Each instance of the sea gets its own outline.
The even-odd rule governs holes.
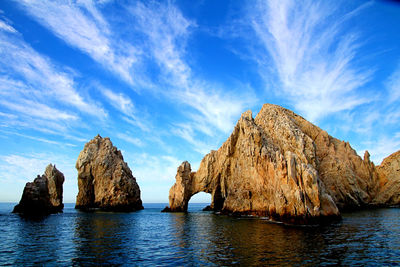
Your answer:
[[[202,210],[207,204],[189,204],[189,213],[160,213],[167,204],[144,204],[145,210],[128,213],[96,212],[82,212],[74,209],[74,204],[65,204],[64,212],[40,218],[25,218],[11,212],[15,203],[0,203],[0,266],[99,266],[103,265],[112,266],[266,266],[274,265],[293,266],[326,266],[330,265],[387,266],[400,265],[400,209],[394,208],[364,210],[350,213],[344,213],[341,222],[320,226],[295,226],[271,222],[265,218],[245,217],[233,217]]]

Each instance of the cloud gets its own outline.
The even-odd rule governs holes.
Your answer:
[[[51,163],[56,165],[58,169],[70,178],[75,175],[74,168],[74,160],[67,158],[64,156],[48,153],[33,153],[29,155],[21,154],[16,154],[0,155],[1,162],[0,167],[0,179],[12,179],[8,177],[26,182],[31,181],[38,175],[43,174],[45,169],[47,165]]]
[[[174,181],[175,176],[176,174],[177,168],[182,162],[182,161],[172,156],[168,155],[153,156],[146,153],[139,154],[134,154],[132,158],[135,160],[132,163],[132,170],[135,176],[139,179],[145,182],[154,181]]]
[[[40,103],[36,103],[28,100],[21,100],[20,103],[13,103],[8,100],[4,101],[0,99],[0,105],[1,105],[9,109],[22,114],[40,118],[48,120],[76,120],[77,118],[76,116],[50,107],[46,105]]]
[[[5,31],[0,27],[0,106],[6,111],[12,113],[13,117],[7,116],[2,116],[2,127],[29,128],[42,132],[67,136],[69,127],[72,123],[75,123],[81,119],[81,114],[95,117],[103,121],[107,116],[107,112],[97,103],[88,98],[84,98],[78,91],[77,85],[72,74],[61,69],[56,65],[47,57],[39,53],[23,40],[21,35],[17,32],[11,31]]]
[[[98,85],[100,91],[106,98],[108,103],[121,113],[125,115],[122,119],[132,125],[141,129],[142,131],[149,132],[151,127],[149,126],[149,122],[142,119],[144,113],[142,110],[142,117],[137,117],[137,111],[130,97],[122,93],[117,93]]]
[[[271,70],[269,66],[271,61],[275,67],[281,89],[280,96],[288,100],[310,120],[315,121],[329,114],[345,110],[350,110],[369,101],[367,97],[358,93],[357,90],[366,84],[371,78],[373,71],[367,70],[357,67],[358,51],[361,44],[359,34],[346,30],[345,23],[371,4],[370,2],[346,13],[341,13],[344,8],[339,8],[339,2],[313,1],[309,0],[300,2],[289,0],[280,1],[271,0],[267,1],[259,1],[250,8],[249,23],[261,45],[255,60],[259,64],[262,75]]]
[[[186,52],[187,42],[192,32],[197,26],[195,22],[185,18],[180,10],[170,2],[166,4],[153,3],[148,4],[138,3],[128,8],[138,24],[137,29],[143,33],[149,44],[150,52],[160,69],[161,75],[160,80],[164,82],[169,90],[159,92],[171,100],[189,108],[182,108],[184,115],[190,120],[185,122],[186,126],[180,129],[175,129],[174,133],[195,145],[197,151],[204,151],[205,148],[200,148],[200,142],[194,142],[195,135],[203,133],[214,138],[217,134],[230,132],[234,122],[246,106],[258,100],[247,90],[240,94],[235,93],[233,89],[225,93],[222,87],[203,80],[195,75],[186,59]],[[187,138],[189,129],[191,138]],[[174,124],[175,127],[184,124]],[[204,147],[210,148],[209,144]]]
[[[129,9],[135,20],[138,25],[137,29],[142,32],[147,36],[152,55],[164,73],[166,80],[173,79],[172,83],[181,87],[187,87],[191,74],[191,70],[182,57],[185,52],[185,44],[190,32],[190,28],[195,27],[195,24],[184,17],[178,8],[169,2],[166,4],[160,4],[153,2],[146,5],[137,1],[136,5],[130,7]]]
[[[37,52],[20,38],[18,34],[11,35],[0,31],[0,69],[3,73],[0,76],[2,83],[0,86],[0,94],[5,95],[10,95],[14,98],[23,99],[27,102],[27,99],[36,99],[36,101],[28,101],[32,103],[51,98],[68,105],[75,107],[81,111],[97,117],[102,117],[106,116],[105,110],[95,104],[84,100],[82,96],[76,91],[73,77],[65,72],[58,70],[51,60]]]
[[[116,137],[124,141],[132,144],[136,146],[140,147],[144,146],[143,142],[138,138],[135,138],[129,135],[122,133],[118,133]]]
[[[131,99],[127,96],[122,93],[116,93],[108,89],[103,88],[101,91],[106,98],[108,99],[110,104],[115,108],[120,111],[124,114],[128,116],[133,116],[134,112],[134,106]]]
[[[18,2],[34,19],[47,28],[62,40],[71,46],[76,48],[88,55],[94,60],[103,65],[103,67],[113,72],[130,84],[135,84],[131,74],[131,69],[137,60],[136,55],[139,52],[131,45],[114,36],[112,31],[109,25],[96,5],[91,1],[79,1],[75,2],[55,1],[48,2],[24,0]]]
[[[386,82],[386,87],[389,94],[388,97],[388,103],[392,103],[400,99],[400,63],[399,66],[397,68],[391,75]]]
[[[71,46],[79,49],[101,64],[107,69],[119,75],[132,86],[136,83],[131,79],[135,73],[140,76],[142,81],[159,79],[161,85],[151,87],[154,95],[161,95],[170,101],[179,103],[190,107],[190,112],[184,112],[187,118],[193,122],[197,131],[213,136],[216,131],[226,132],[231,130],[234,121],[240,114],[245,106],[250,102],[248,97],[243,98],[244,93],[234,98],[235,92],[223,93],[223,88],[215,87],[195,76],[185,58],[186,54],[187,41],[192,31],[197,27],[196,23],[184,17],[181,11],[171,2],[164,3],[150,2],[137,2],[123,6],[127,11],[119,11],[127,15],[126,19],[132,22],[130,29],[125,25],[120,25],[117,32],[118,19],[111,27],[110,22],[102,11],[102,5],[97,5],[91,1],[65,2],[55,2],[47,3],[25,0],[19,3],[33,18]],[[101,92],[109,100],[111,105],[125,115],[124,120],[146,131],[150,129],[137,115],[132,101],[126,95],[105,89]],[[135,64],[146,61],[144,68],[151,66],[151,60],[158,68],[158,73],[147,74],[143,78],[144,71]],[[122,36],[134,36],[131,38],[115,38]],[[149,77],[155,75],[156,79]]]
[[[1,20],[0,21],[0,29],[6,31],[13,33],[16,33],[17,32],[12,26]]]
[[[13,153],[4,155],[0,155],[0,180],[3,186],[3,191],[0,197],[0,201],[19,201],[26,182],[32,182],[37,176],[43,174],[47,165],[51,163],[56,165],[57,169],[63,173],[65,177],[65,181],[63,185],[64,189],[64,203],[73,202],[77,193],[76,182],[77,172],[74,167],[75,163],[75,159],[70,158],[64,155],[57,154],[50,152],[46,153],[17,154]]]
[[[178,124],[172,129],[172,133],[181,138],[185,140],[192,145],[192,149],[197,152],[204,155],[208,153],[212,147],[211,144],[203,143],[205,142],[198,140],[200,139],[195,138],[195,135],[194,130],[192,125],[188,124]]]
[[[387,157],[393,153],[399,150],[400,150],[400,132],[398,132],[393,135],[389,137],[385,136],[383,136],[377,139],[378,140],[364,142],[363,145],[364,147],[368,148],[371,158],[374,162],[377,165],[381,163],[383,159]]]

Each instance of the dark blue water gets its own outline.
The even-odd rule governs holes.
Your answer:
[[[160,213],[165,204],[146,204],[145,210],[132,213],[107,213],[103,212],[87,213],[75,211],[72,204],[67,204],[62,214],[51,215],[40,220],[29,220],[10,213],[14,204],[0,203],[0,265],[46,265],[51,266],[92,265],[134,265],[139,266],[212,265],[389,265],[400,265],[400,209],[378,209],[345,214],[342,221],[333,225],[316,227],[295,227],[271,223],[262,219],[229,217],[201,211],[204,204],[190,205],[190,213]]]

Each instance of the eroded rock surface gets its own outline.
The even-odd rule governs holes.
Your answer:
[[[392,154],[388,157],[383,160],[381,164],[377,168],[379,179],[379,191],[375,199],[374,198],[374,203],[378,205],[399,205],[400,201],[400,151],[399,151]]]
[[[118,211],[133,211],[143,209],[142,202],[140,196],[140,190],[136,180],[126,162],[125,163],[121,153],[112,143],[109,138],[103,138],[98,135],[84,146],[84,148],[79,155],[76,165],[78,172],[78,184],[79,190],[76,202],[76,208],[85,210],[98,208],[103,210]]]
[[[46,168],[44,175],[40,176],[38,175],[33,182],[28,182],[24,189],[22,197],[18,205],[15,206],[13,212],[16,213],[20,213],[28,215],[44,215],[54,213],[62,212],[63,206],[63,191],[64,175],[59,171],[58,171],[54,165],[50,164]]]
[[[216,151],[212,151],[204,157],[197,172],[192,172],[189,162],[185,162],[178,168],[175,184],[171,187],[169,197],[170,211],[186,211],[190,197],[201,191],[212,194],[211,208],[217,211],[234,214],[252,214],[270,217],[277,220],[296,223],[309,223],[340,217],[339,209],[345,209],[386,203],[384,199],[378,197],[382,190],[378,182],[384,180],[380,177],[377,169],[369,159],[368,151],[362,160],[349,144],[332,137],[322,130],[291,111],[275,105],[265,104],[254,120],[250,111],[243,113],[228,140]],[[395,178],[384,175],[395,183]],[[398,178],[391,168],[389,172]],[[392,202],[398,203],[394,197]]]

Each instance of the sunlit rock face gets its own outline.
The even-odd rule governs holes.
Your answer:
[[[79,190],[76,202],[76,208],[84,210],[93,209],[99,209],[113,211],[133,211],[143,209],[142,202],[140,196],[140,190],[136,180],[126,162],[125,163],[121,153],[112,143],[109,138],[103,138],[98,135],[84,146],[84,148],[79,155],[76,165],[78,172],[78,184]]]
[[[379,183],[379,174],[374,164],[370,162],[368,151],[362,160],[349,144],[332,137],[322,130],[291,111],[275,105],[265,104],[254,120],[250,111],[243,113],[228,140],[216,151],[212,151],[204,157],[197,172],[192,172],[189,162],[184,162],[178,169],[175,183],[170,190],[168,211],[187,211],[187,206],[191,196],[202,191],[212,194],[211,209],[231,214],[268,216],[272,219],[293,223],[311,223],[340,218],[339,209],[354,208],[378,203]]]
[[[13,212],[28,215],[44,215],[54,213],[62,212],[64,206],[63,203],[63,191],[64,175],[60,171],[59,172],[53,164],[49,164],[46,169],[44,175],[40,176],[38,175],[33,182],[28,182],[25,187],[23,193],[21,200],[18,205],[15,206]]]
[[[374,198],[374,203],[378,205],[399,205],[400,201],[400,151],[398,151],[385,158],[382,162],[377,168],[378,173],[379,177],[379,191],[375,199]]]

